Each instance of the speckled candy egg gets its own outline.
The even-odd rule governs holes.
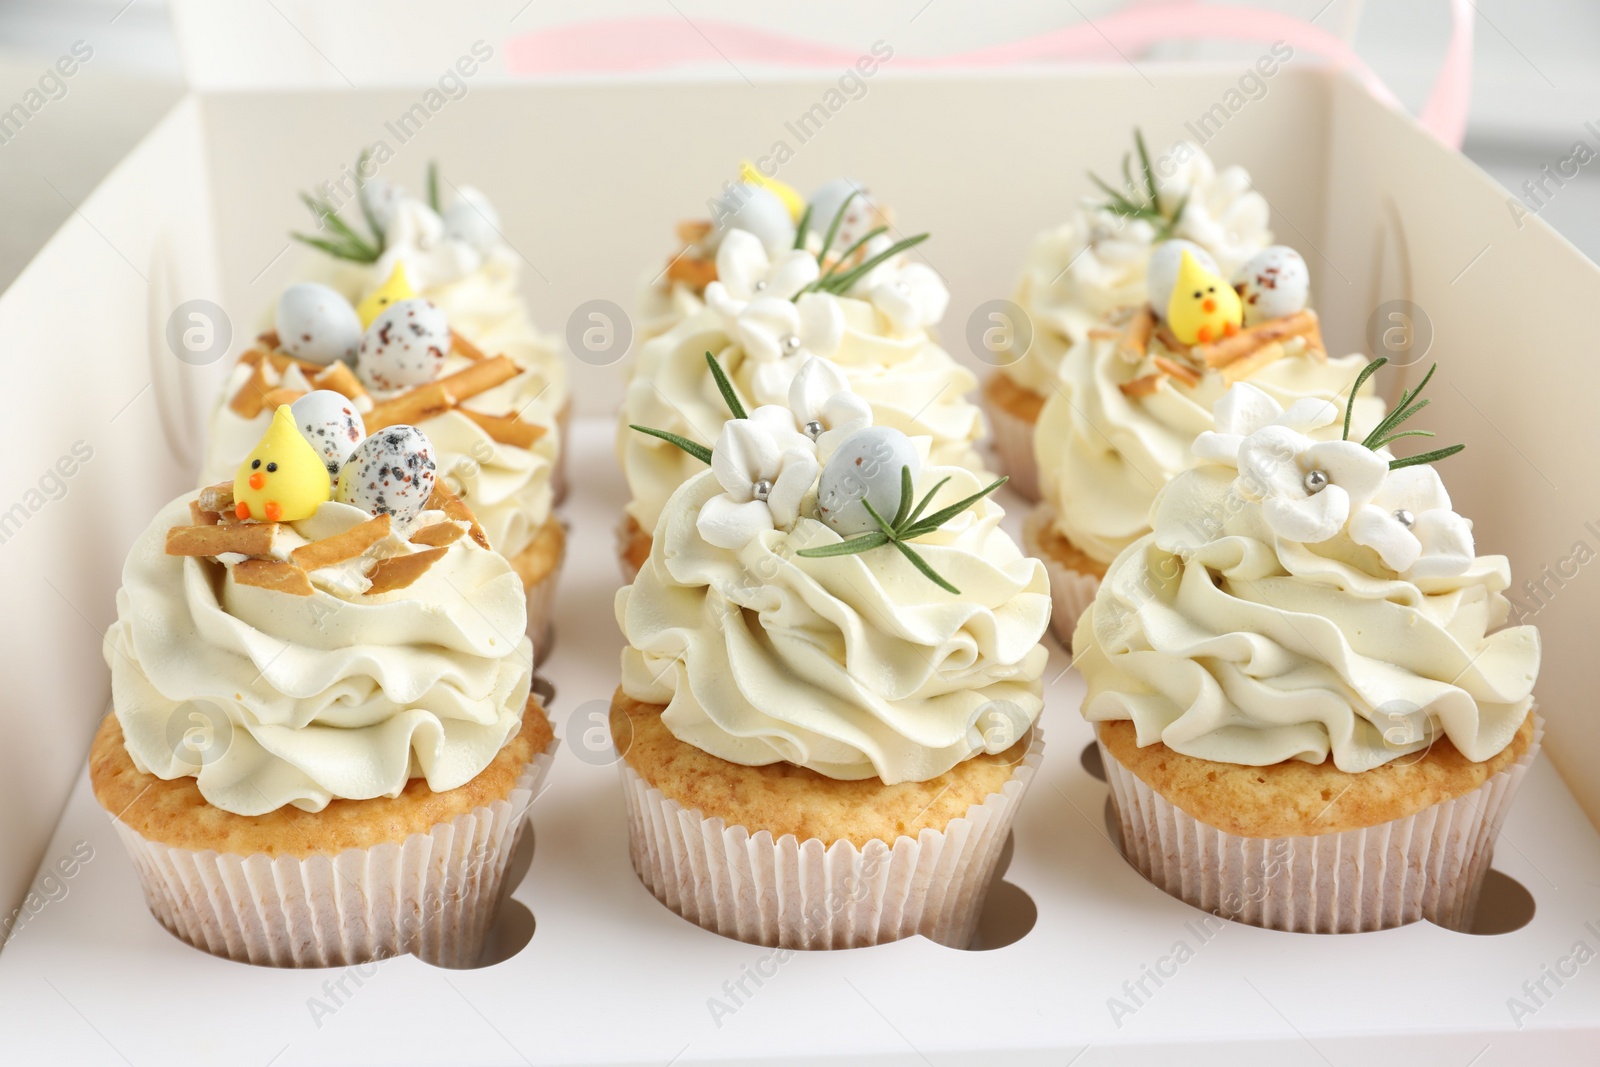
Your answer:
[[[746,183],[737,183],[719,202],[714,218],[713,243],[719,245],[722,236],[730,229],[740,229],[751,233],[759,239],[770,256],[775,257],[794,244],[795,224],[782,200],[770,190]]]
[[[481,253],[486,253],[500,241],[501,221],[497,211],[483,193],[470,186],[460,186],[455,199],[444,212],[443,217],[446,233],[472,247]]]
[[[423,510],[435,487],[436,475],[433,447],[426,435],[414,426],[397,425],[384,428],[362,442],[341,468],[334,496],[337,501],[355,506],[373,515],[390,514],[395,527],[406,529]]]
[[[324,365],[340,359],[348,361],[354,357],[362,339],[361,322],[353,306],[340,294],[327,286],[308,282],[290,286],[280,295],[275,312],[275,327],[281,348],[295,358]]]
[[[323,460],[335,482],[345,461],[366,436],[362,417],[349,397],[331,390],[315,390],[292,402],[291,410],[297,428]]]
[[[1147,290],[1151,307],[1161,319],[1166,316],[1183,251],[1188,250],[1202,268],[1213,273],[1220,273],[1214,257],[1202,247],[1190,241],[1182,239],[1173,239],[1160,244],[1151,255],[1147,271]]]
[[[360,187],[359,196],[363,212],[371,218],[381,231],[386,231],[396,215],[403,197],[403,192],[398,186],[382,178],[372,177],[366,179]]]
[[[848,198],[848,205],[830,250],[838,253],[848,248],[878,224],[877,210],[864,184],[842,177],[831,180],[817,189],[810,200],[811,216],[809,228],[820,239],[825,238],[829,227]]]
[[[418,297],[398,301],[386,308],[372,323],[361,340],[356,370],[364,385],[375,392],[388,393],[433,381],[437,376],[451,347],[449,322],[443,311],[426,299]]]
[[[837,532],[845,537],[880,529],[861,501],[868,499],[881,516],[891,522],[900,504],[903,467],[909,467],[914,483],[920,469],[918,454],[906,434],[890,427],[868,427],[854,433],[841,442],[822,470],[818,486],[818,513],[820,518]]]
[[[1301,254],[1289,246],[1273,245],[1256,254],[1240,270],[1234,280],[1240,291],[1243,307],[1245,326],[1251,326],[1261,322],[1294,314],[1305,309],[1308,303],[1310,281],[1308,268]]]

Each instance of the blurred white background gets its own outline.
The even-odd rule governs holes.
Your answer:
[[[406,20],[422,14],[423,0],[239,0],[225,4],[188,0],[0,0],[0,113],[22,99],[63,56],[90,51],[71,77],[47,83],[48,100],[24,123],[0,121],[0,289],[12,279],[105,174],[175,101],[187,82],[222,88],[258,85],[394,83],[435,71],[426,40],[404,39]],[[1474,0],[1474,89],[1465,152],[1513,193],[1570,154],[1579,139],[1599,149],[1600,120],[1600,4],[1590,0]],[[542,0],[474,0],[447,9],[468,30],[493,41],[567,21],[632,15],[760,24],[804,38],[847,45],[891,33],[900,54],[939,55],[1038,33],[1115,10],[1120,0],[1060,4],[1043,0],[883,0],[866,7],[852,0],[776,0],[756,10],[740,0],[594,0],[579,7]],[[1252,5],[1302,17],[1345,37],[1414,112],[1425,98],[1450,34],[1450,7],[1446,0],[1258,0]],[[1590,256],[1600,261],[1600,164],[1597,160],[1549,197],[1540,214]],[[1228,55],[1226,46],[1172,45],[1151,59]]]

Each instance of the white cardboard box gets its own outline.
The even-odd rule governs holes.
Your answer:
[[[1048,758],[1015,826],[1014,854],[985,916],[989,951],[953,951],[922,941],[788,959],[698,930],[657,905],[630,872],[617,774],[583,746],[616,681],[611,532],[624,498],[606,421],[618,398],[619,371],[576,363],[578,487],[566,512],[574,528],[549,673],[563,749],[533,817],[538,845],[505,924],[507,945],[527,944],[495,967],[452,973],[400,958],[363,975],[254,968],[211,958],[172,939],[146,912],[131,870],[86,786],[82,759],[109,692],[99,648],[126,550],[160,504],[193,482],[204,416],[227,360],[196,368],[175,360],[163,337],[168,314],[185,299],[211,299],[229,312],[236,353],[299,256],[283,235],[305,222],[291,192],[339,175],[358,144],[389,135],[392,175],[415,185],[428,158],[490,193],[527,261],[527,292],[545,328],[560,331],[573,307],[598,297],[632,308],[641,269],[668,254],[672,221],[701,213],[736,158],[763,154],[833,82],[824,76],[743,83],[483,86],[450,103],[403,146],[384,127],[423,91],[203,93],[188,97],[79,209],[0,302],[0,345],[16,378],[0,492],[0,568],[7,689],[0,719],[0,906],[25,909],[0,957],[0,1060],[9,1063],[696,1063],[700,1062],[1045,1063],[1587,1063],[1600,1052],[1600,841],[1590,820],[1600,815],[1600,725],[1585,704],[1596,673],[1586,626],[1600,606],[1600,582],[1574,548],[1600,542],[1591,314],[1600,308],[1600,272],[1535,218],[1516,225],[1502,189],[1339,76],[1290,64],[1205,147],[1220,161],[1245,164],[1272,205],[1279,238],[1306,251],[1332,346],[1358,349],[1372,308],[1402,298],[1425,310],[1442,367],[1430,426],[1470,447],[1448,470],[1458,508],[1475,519],[1480,549],[1509,553],[1517,576],[1544,578],[1546,752],[1518,799],[1499,846],[1484,923],[1519,928],[1489,937],[1419,925],[1376,934],[1310,937],[1224,924],[1215,933],[1121,862],[1106,834],[1106,790],[1079,761],[1090,734],[1076,714],[1082,687],[1058,654],[1047,696]],[[981,301],[1006,295],[1033,232],[1064,218],[1092,170],[1113,171],[1134,124],[1164,145],[1237,82],[1240,70],[1221,67],[915,78],[883,73],[798,151],[782,175],[804,188],[842,171],[867,179],[909,226],[934,231],[926,256],[952,286],[946,346],[963,354],[966,316]]]

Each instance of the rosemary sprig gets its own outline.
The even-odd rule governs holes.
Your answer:
[[[292,232],[292,238],[335,257],[361,263],[374,263],[383,254],[385,243],[384,234],[362,201],[361,208],[367,224],[372,230],[371,236],[361,234],[339,217],[337,208],[330,202],[302,191],[300,198],[320,226],[331,232],[332,236],[324,237]],[[357,174],[358,202],[361,180],[361,169],[367,160],[367,152],[358,157]]]
[[[1134,132],[1136,148],[1141,167],[1144,190],[1138,193],[1138,185],[1131,172],[1131,155],[1125,153],[1122,162],[1124,186],[1120,191],[1090,171],[1088,178],[1107,195],[1107,201],[1097,206],[1127,220],[1141,219],[1151,223],[1157,229],[1157,240],[1165,240],[1172,236],[1187,204],[1187,192],[1176,204],[1170,214],[1162,211],[1159,198],[1159,187],[1141,131],[1137,127]]]
[[[821,292],[839,295],[848,291],[855,283],[880,264],[925,241],[930,235],[926,233],[903,239],[854,267],[844,268],[845,263],[874,237],[887,232],[887,226],[879,226],[866,233],[841,254],[818,279],[802,287],[792,299],[796,301],[807,292]],[[830,222],[823,244],[817,258],[819,263],[828,255],[848,207],[860,190],[855,190],[844,200]],[[802,248],[804,237],[804,224],[809,221],[810,210],[809,206],[802,222],[802,232],[797,238],[795,248]]]
[[[720,392],[734,419],[744,419],[748,417],[746,411],[738,397],[731,382],[714,356],[710,351],[706,351],[705,356],[712,375]]]
[[[436,213],[441,213],[439,185],[439,173],[436,161],[430,160],[428,166],[426,184],[426,194],[430,208]]]
[[[798,223],[794,242],[792,247],[797,250],[804,248],[812,214],[812,206],[808,203]]]
[[[707,465],[711,463],[712,453],[710,448],[680,435],[663,430],[629,423],[630,429],[668,442]],[[707,350],[705,356],[713,377],[733,418],[742,419],[749,417],[733,386],[713,354]]]
[[[376,250],[380,256],[386,249],[386,235],[383,229],[365,197],[361,196],[361,191],[365,183],[363,172],[370,156],[370,149],[364,149],[358,157],[356,176],[357,201],[369,229],[375,238]]]
[[[1364,446],[1376,451],[1398,439],[1406,437],[1434,437],[1434,432],[1420,429],[1400,430],[1400,425],[1428,406],[1431,400],[1418,398],[1437,370],[1436,361],[1415,388],[1403,392],[1395,406],[1360,443]],[[1431,463],[1447,458],[1464,450],[1465,444],[1458,444],[1416,455],[1392,460],[1388,464],[1390,470]],[[1369,377],[1388,362],[1386,358],[1379,357],[1365,366],[1356,379],[1347,402],[1343,428],[1342,439],[1348,440],[1354,403],[1361,387]]]
[[[796,555],[813,558],[822,558],[856,554],[891,544],[925,576],[950,593],[960,596],[960,590],[937,573],[907,542],[935,531],[948,521],[1003,485],[1008,479],[1003,477],[957,503],[923,517],[923,513],[936,495],[949,479],[941,479],[913,508],[914,492],[909,467],[903,466],[901,473],[901,494],[893,521],[886,520],[866,498],[861,502],[880,528],[836,543],[800,550]]]

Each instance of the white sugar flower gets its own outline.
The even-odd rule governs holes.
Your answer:
[[[747,231],[735,229],[728,231],[720,243],[716,258],[718,279],[706,287],[706,302],[727,318],[735,318],[751,300],[763,297],[789,300],[804,287],[819,278],[820,272],[815,256],[806,250],[790,249],[772,260],[760,239]]]
[[[1388,567],[1408,578],[1448,577],[1463,573],[1473,563],[1474,547],[1470,521],[1454,512],[1443,483],[1433,466],[1422,464],[1391,471],[1370,502],[1359,509],[1350,524],[1351,539],[1376,551]]]
[[[1216,403],[1213,410],[1215,430],[1202,432],[1193,443],[1192,450],[1199,457],[1230,466],[1239,466],[1239,449],[1245,438],[1269,426],[1281,426],[1302,435],[1332,424],[1340,418],[1340,409],[1330,401],[1316,398],[1303,398],[1296,401],[1286,410],[1268,394],[1252,384],[1241,382],[1234,385]]]
[[[835,296],[809,291],[796,300],[791,299],[820,274],[814,255],[804,250],[790,250],[771,262],[759,239],[744,231],[731,230],[724,239],[718,253],[719,281],[707,285],[706,304],[721,315],[728,333],[738,341],[752,364],[751,389],[759,404],[782,404],[798,369],[809,355],[831,356],[843,341],[844,315]]]
[[[871,407],[852,390],[842,370],[830,360],[813,356],[803,363],[789,387],[788,405],[796,423],[806,435],[816,442],[819,461],[824,463],[841,441],[856,431],[872,425]]]
[[[1352,513],[1373,498],[1388,471],[1386,458],[1357,442],[1343,441],[1316,442],[1287,426],[1269,425],[1246,437],[1237,449],[1239,476],[1234,485],[1241,496],[1261,502],[1264,520],[1280,538],[1308,543],[1322,542],[1339,533]]]
[[[908,253],[903,252],[880,264],[862,277],[851,288],[852,295],[868,300],[888,319],[894,333],[902,335],[916,332],[937,324],[943,317],[949,303],[949,292],[937,272],[925,264],[909,259]],[[862,253],[863,261],[881,253],[895,243],[888,234],[880,234],[867,242]]]
[[[382,205],[388,216],[384,228],[386,250],[376,263],[376,276],[389,277],[397,262],[404,262],[407,278],[412,286],[419,291],[456,280],[478,269],[482,262],[481,254],[469,244],[449,237],[443,218],[422,201],[402,194],[396,203]]]
[[[815,484],[819,469],[810,440],[795,430],[792,414],[783,408],[758,408],[749,419],[734,419],[725,423],[712,450],[711,468],[725,492],[705,502],[697,519],[697,528],[708,543],[724,549],[739,550],[764,531],[790,528],[798,517],[801,501]]]

